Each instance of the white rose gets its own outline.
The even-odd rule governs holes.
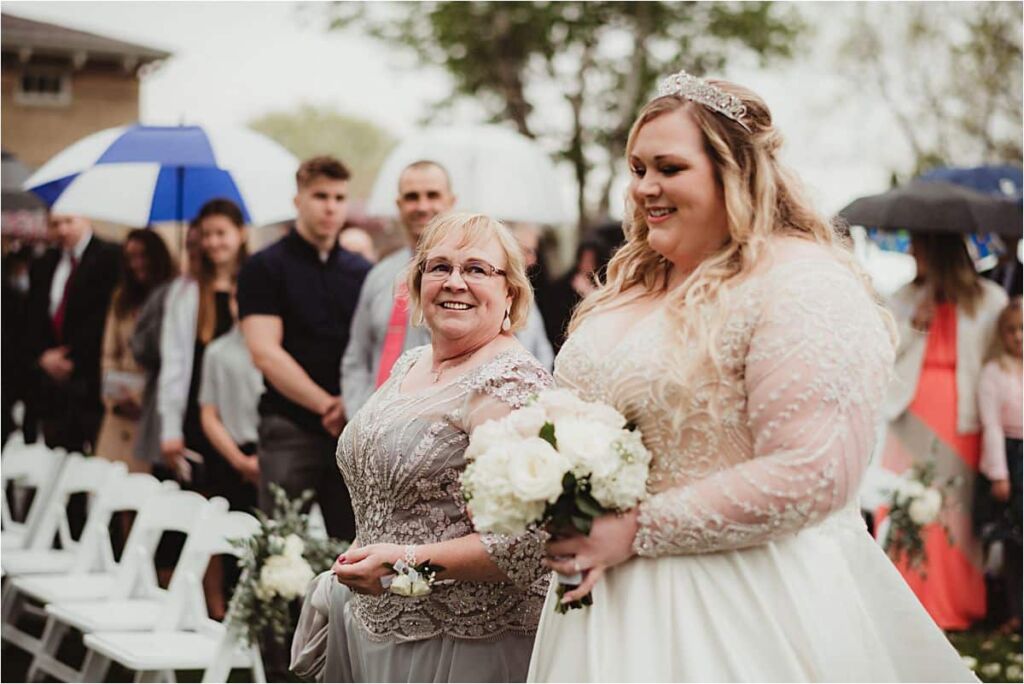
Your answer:
[[[1002,671],[1002,667],[1000,663],[996,662],[987,663],[980,668],[979,672],[984,676],[988,678],[994,678],[1000,675]]]
[[[532,405],[513,411],[506,419],[509,427],[517,433],[520,437],[525,438],[538,437],[541,429],[548,420],[547,414],[541,406],[537,404]]]
[[[622,459],[612,446],[618,436],[618,430],[601,423],[573,418],[565,418],[555,422],[555,432],[558,449],[569,461],[575,474],[579,476],[590,474],[596,477],[607,477],[614,473],[620,465]]]
[[[465,453],[465,459],[474,460],[481,454],[497,446],[506,445],[519,441],[520,436],[512,427],[507,419],[489,420],[477,427],[470,436],[470,441]]]
[[[564,476],[571,468],[570,462],[546,441],[537,436],[523,441],[518,447],[516,457],[508,462],[508,473],[512,491],[517,497],[525,502],[538,501],[554,502],[562,492],[562,481]]]
[[[304,542],[298,535],[290,534],[284,539],[284,550],[283,555],[298,558],[302,557],[304,549]]]
[[[924,494],[925,488],[921,482],[914,480],[903,479],[896,485],[897,493],[897,502],[903,504]]]
[[[908,508],[908,513],[912,521],[919,526],[924,526],[934,521],[940,512],[942,504],[942,497],[940,492],[934,488],[929,488],[920,495],[912,500]]]
[[[412,596],[412,581],[410,577],[404,574],[398,574],[393,579],[389,588],[390,592],[402,596]]]
[[[541,392],[536,403],[547,413],[548,419],[554,422],[567,418],[580,418],[587,414],[587,405],[572,392],[565,389],[552,389]]]
[[[585,412],[582,417],[605,425],[612,428],[619,429],[623,428],[626,424],[626,419],[620,412],[609,405],[601,402],[587,402]]]

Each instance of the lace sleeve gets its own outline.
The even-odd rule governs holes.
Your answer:
[[[471,380],[472,391],[469,395],[464,411],[467,432],[471,434],[473,429],[487,421],[504,417],[512,411],[525,405],[538,393],[552,384],[551,375],[534,359],[526,354],[513,354],[496,359],[495,363]],[[542,532],[536,531],[518,537],[487,533],[481,534],[481,541],[492,561],[516,586],[527,587],[551,573],[541,565],[546,540]]]
[[[785,265],[769,277],[775,283],[753,331],[745,362],[745,384],[749,425],[754,442],[753,458],[699,481],[656,494],[640,506],[639,529],[633,548],[642,556],[701,553],[744,548],[790,534],[824,519],[854,497],[872,451],[875,419],[894,362],[892,342],[880,314],[855,276],[837,263],[826,261]]]

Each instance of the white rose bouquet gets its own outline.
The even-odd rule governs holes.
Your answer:
[[[228,625],[236,630],[245,643],[259,643],[263,637],[271,635],[281,644],[294,633],[292,603],[302,598],[311,580],[319,573],[330,568],[336,556],[347,548],[348,543],[310,535],[308,515],[300,513],[301,508],[314,494],[309,490],[292,502],[278,485],[270,484],[275,500],[274,516],[269,517],[256,511],[261,527],[252,537],[231,541],[243,550],[240,562],[241,576],[233,594],[228,612]]]
[[[926,526],[936,523],[941,524],[948,537],[949,529],[938,519],[946,504],[945,490],[959,482],[955,477],[943,482],[936,481],[934,463],[916,464],[902,476],[890,495],[889,512],[879,536],[888,555],[896,562],[905,557],[910,567],[917,568],[922,574],[926,574],[927,556],[922,532]]]
[[[593,519],[605,513],[630,509],[644,498],[651,456],[643,444],[640,432],[627,424],[626,417],[607,404],[583,401],[567,389],[544,390],[534,402],[500,420],[486,422],[473,432],[465,455],[469,463],[460,480],[477,531],[518,535],[541,525],[556,535],[577,532],[589,535]],[[559,576],[558,596],[581,581],[580,575],[569,577]],[[591,596],[567,605],[557,604],[557,612],[592,604]]]

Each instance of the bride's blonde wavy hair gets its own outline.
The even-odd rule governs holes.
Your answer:
[[[730,239],[717,251],[706,258],[669,294],[668,309],[677,323],[680,344],[671,345],[679,363],[672,363],[673,373],[659,382],[663,391],[678,394],[695,368],[710,363],[719,378],[722,368],[717,342],[729,310],[729,289],[753,272],[773,236],[796,236],[824,246],[861,279],[891,327],[891,321],[866,275],[854,260],[847,240],[836,226],[817,213],[804,197],[800,183],[776,158],[783,139],[773,126],[770,112],[765,102],[751,90],[727,81],[707,78],[708,83],[741,99],[746,107],[744,120],[749,132],[737,122],[674,94],[658,97],[643,107],[631,129],[626,146],[627,160],[643,126],[659,116],[683,109],[701,129],[705,152],[712,162],[716,181],[722,191]],[[568,329],[573,332],[587,316],[613,303],[667,291],[671,264],[648,244],[648,228],[644,211],[627,195],[624,226],[626,241],[609,262],[603,284],[577,306]],[[700,311],[701,315],[685,317],[685,311]],[[699,354],[685,352],[696,344]]]

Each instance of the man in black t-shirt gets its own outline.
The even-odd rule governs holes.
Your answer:
[[[332,157],[316,157],[303,162],[297,173],[296,224],[288,235],[248,259],[239,276],[238,301],[242,331],[255,364],[264,375],[266,390],[260,401],[259,451],[261,509],[270,513],[273,503],[268,484],[279,483],[293,499],[308,487],[315,490],[330,535],[350,541],[354,536],[354,523],[348,491],[335,464],[336,441],[346,420],[338,373],[341,355],[347,344],[350,326],[363,281],[372,264],[338,246],[338,235],[346,219],[349,170]]]

